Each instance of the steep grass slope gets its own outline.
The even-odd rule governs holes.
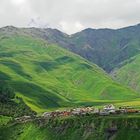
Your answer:
[[[56,29],[52,29],[48,28],[46,29],[32,28],[18,28],[10,26],[4,27],[5,28],[0,28],[0,34],[8,34],[13,35],[17,34],[28,35],[37,38],[41,39],[46,40],[50,43],[60,44],[59,45],[59,46],[67,49],[75,53],[80,55],[86,59],[96,64],[101,67],[108,72],[112,71],[115,68],[121,63],[126,60],[138,54],[140,54],[140,39],[139,41],[140,35],[140,24],[123,28],[114,30],[112,29],[93,29],[89,28],[82,31],[74,34],[72,35],[68,35]]]
[[[140,24],[123,28],[114,30],[112,29],[91,29],[89,28],[82,31],[69,36],[55,29],[38,29],[34,28],[22,29],[16,29],[17,32],[20,32],[32,35],[33,36],[44,39],[52,43],[52,42],[58,44],[62,47],[66,48],[71,51],[80,55],[90,61],[97,64],[97,65],[101,67],[108,72],[109,72],[116,67],[122,62],[138,54],[140,54],[140,39],[139,41],[140,35]],[[12,29],[15,30],[15,28]]]
[[[78,139],[85,140],[124,140],[124,139],[131,140],[139,140],[140,134],[139,132],[140,128],[140,120],[139,116],[132,116],[124,117],[123,116],[119,117],[100,117],[102,118],[92,116],[86,117],[81,117],[57,120],[48,120],[47,122],[41,121],[39,123],[35,122],[31,122],[22,124],[9,124],[4,126],[0,126],[0,140],[74,140]]]
[[[0,34],[0,79],[8,81],[12,86],[15,90],[17,96],[22,97],[28,106],[29,106],[34,110],[38,112],[42,112],[45,110],[49,110],[58,108],[63,107],[71,107],[71,106],[95,104],[97,105],[101,103],[118,100],[122,101],[127,100],[135,99],[138,95],[136,93],[129,89],[121,86],[110,79],[106,73],[98,67],[88,62],[84,59],[79,56],[65,50],[55,45],[49,44],[42,40],[28,36],[17,34],[12,35],[8,34]]]
[[[121,64],[121,66],[112,72],[112,76],[115,77],[113,78],[122,84],[126,85],[139,92],[140,92],[140,55],[136,55],[138,56],[133,57],[130,59]]]

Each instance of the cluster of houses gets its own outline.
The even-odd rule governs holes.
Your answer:
[[[15,119],[16,122],[20,122],[25,123],[29,121],[33,121],[32,120],[31,116],[24,116],[16,118]]]
[[[107,105],[102,108],[98,109],[100,108],[89,107],[73,108],[75,109],[64,110],[62,111],[58,110],[51,112],[47,112],[43,113],[42,117],[47,119],[48,118],[64,117],[69,116],[83,116],[91,114],[94,114],[100,116],[106,116],[112,114],[124,114],[128,113],[126,114],[133,113],[140,113],[140,110],[134,109],[133,107],[129,106],[124,106],[117,108],[112,104],[108,105]],[[23,117],[15,118],[15,121],[23,123],[23,122],[32,121],[33,119],[31,116],[21,116]],[[34,120],[35,119],[39,118],[36,116],[34,116]]]
[[[103,116],[112,114],[116,114],[131,113],[140,113],[140,111],[135,109],[134,108],[129,106],[125,106],[117,108],[114,108],[116,107],[112,104],[108,105],[107,105],[102,108],[102,109],[90,107],[75,108],[73,109],[60,111],[58,110],[51,112],[47,112],[43,113],[42,117],[46,118],[57,117],[74,116],[78,116],[78,115],[82,116],[83,115],[94,114]]]

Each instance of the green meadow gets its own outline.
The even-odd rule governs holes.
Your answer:
[[[91,116],[79,117],[75,117],[59,119],[55,119],[46,121],[41,120],[43,121],[37,122],[37,121],[22,123],[10,123],[5,126],[0,126],[0,140],[74,140],[79,138],[82,140],[94,140],[92,139],[100,140],[104,140],[109,138],[115,140],[125,140],[123,139],[132,140],[139,140],[140,135],[139,131],[140,123],[140,116],[138,115],[132,115],[108,116],[104,116],[96,117],[92,115]],[[109,131],[114,128],[118,129],[113,134]]]
[[[28,106],[33,110],[39,113],[48,110],[54,110],[60,108],[72,107],[81,106],[98,106],[110,103],[120,103],[135,100],[139,97],[138,93],[113,81],[105,72],[96,65],[75,54],[68,51],[54,44],[51,44],[43,40],[31,37],[32,36],[18,35],[0,35],[0,80],[6,80],[13,87],[17,97],[21,97]]]
[[[140,55],[135,55],[137,56],[130,58],[132,59],[129,59],[123,63],[122,62],[122,66],[113,71],[115,72],[113,72],[114,79],[122,84],[130,87],[138,92],[140,92],[140,81],[139,83],[140,79]]]

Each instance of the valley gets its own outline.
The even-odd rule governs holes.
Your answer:
[[[74,140],[81,137],[81,140],[92,139],[122,140],[127,137],[127,140],[138,140],[139,134],[139,125],[140,93],[140,80],[139,76],[140,62],[140,44],[140,25],[136,25],[134,26],[128,27],[116,30],[108,29],[101,29],[97,30],[93,29],[87,29],[72,35],[68,35],[56,29],[22,28],[18,28],[11,26],[0,28],[0,140],[26,140],[30,139],[37,140]],[[110,115],[100,115],[105,113],[101,112],[97,115],[88,112],[86,115],[63,116],[62,114],[69,114],[66,110],[70,110],[82,108],[82,112],[88,108],[97,108],[101,109],[104,106],[112,104],[116,107],[130,106],[134,108],[126,113]],[[14,121],[15,119],[24,117],[22,116],[39,118],[30,121],[26,121],[22,123]],[[42,114],[46,112],[47,113],[51,112],[55,114],[59,114],[61,117],[42,118]],[[135,112],[131,114],[130,111],[137,111],[137,113]],[[126,130],[130,133],[126,135]]]
[[[132,90],[115,82],[100,68],[96,65],[91,63],[83,58],[66,50],[42,40],[28,36],[18,34],[12,35],[8,35],[4,32],[1,36],[0,43],[0,50],[2,54],[0,58],[0,72],[1,80],[6,80],[13,88],[17,96],[22,98],[29,107],[33,110],[37,112],[43,112],[46,110],[51,110],[59,108],[63,108],[67,107],[87,105],[96,105],[107,104],[107,102],[119,102],[131,100],[135,100],[139,98],[139,94]]]

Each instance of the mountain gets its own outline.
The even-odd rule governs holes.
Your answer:
[[[46,29],[32,28],[17,28],[10,26],[1,29],[1,30],[7,32],[9,35],[9,31],[10,32],[14,34],[18,34],[29,35],[33,37],[45,40],[47,40],[47,42],[56,44],[77,54],[94,63],[103,68],[106,72],[110,72],[121,63],[126,60],[140,53],[140,24],[137,25],[123,28],[114,30],[112,29],[93,29],[89,28],[82,31],[74,34],[72,35],[68,35],[56,29],[52,29],[50,28]]]
[[[72,35],[71,39],[72,39],[77,49],[74,50],[79,54],[88,60],[95,63],[99,66],[101,67],[108,72],[109,72],[113,69],[123,61],[128,59],[133,56],[139,53],[140,53],[139,47],[140,41],[139,39],[140,35],[140,25],[116,30],[106,29],[100,29],[96,30],[92,29],[87,29],[83,31],[76,34]]]
[[[138,92],[140,92],[140,55],[137,55],[133,57],[124,62],[117,68],[112,72],[112,76],[114,79],[122,84],[130,87]]]
[[[0,30],[0,79],[8,82],[12,87],[15,91],[16,95],[17,96],[23,99],[26,104],[33,110],[37,112],[42,112],[46,110],[51,110],[59,108],[86,105],[98,105],[105,104],[111,102],[121,102],[130,101],[140,96],[132,90],[128,88],[124,87],[117,83],[112,80],[103,70],[96,65],[79,56],[60,47],[37,37],[33,36],[26,31],[24,31],[28,29],[20,29],[13,27],[6,27],[1,29]]]
[[[112,29],[93,29],[89,28],[77,33],[72,35],[68,35],[56,29],[52,29],[48,28],[49,29],[29,28],[21,28],[23,29],[16,28],[16,32],[20,32],[20,33],[33,36],[41,39],[46,40],[50,43],[54,43],[75,53],[80,55],[86,59],[96,64],[101,67],[106,71],[109,72],[111,71],[121,63],[126,60],[140,53],[140,24],[137,25],[123,28],[114,30]],[[15,31],[15,28],[12,29]]]

